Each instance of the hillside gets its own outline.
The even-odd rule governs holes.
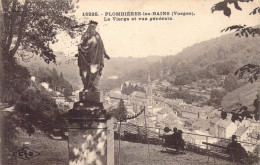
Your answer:
[[[245,106],[248,108],[248,111],[252,112],[256,109],[255,108],[253,105],[254,100],[255,100],[257,95],[260,90],[260,81],[252,83],[247,83],[247,84],[229,93],[223,98],[222,104],[223,108],[227,111],[235,110],[241,107],[242,106],[240,105]]]
[[[192,72],[194,73],[199,71],[199,74],[203,73],[208,72],[212,74],[226,75],[232,72],[243,65],[249,63],[256,64],[260,64],[260,37],[252,37],[244,38],[235,37],[233,32],[232,34],[225,35],[220,37],[199,43],[185,49],[180,53],[175,56],[169,56],[162,59],[162,66],[164,70],[168,70],[172,74],[179,74],[187,72]]]
[[[186,48],[181,52],[176,55],[162,57],[158,56],[152,56],[140,58],[128,57],[122,57],[112,58],[109,60],[105,60],[105,66],[103,72],[102,86],[110,82],[109,88],[112,88],[113,84],[117,85],[126,80],[135,80],[143,82],[147,81],[147,71],[149,68],[151,75],[151,79],[156,79],[164,77],[163,79],[167,79],[174,82],[176,76],[188,77],[192,77],[191,81],[195,81],[199,79],[204,79],[215,78],[215,75],[227,75],[234,72],[238,68],[247,63],[260,64],[260,37],[252,37],[244,38],[235,37],[234,32],[220,37],[198,43]],[[77,64],[77,59],[74,57],[68,57],[62,52],[56,52],[57,58],[57,64],[47,64],[37,56],[32,56],[29,62],[20,62],[31,69],[37,68],[40,66],[49,67],[50,69],[55,68],[58,72],[62,72],[65,78],[72,84],[74,89],[80,89],[82,86]],[[108,77],[115,76],[119,78],[112,83]]]
[[[151,56],[147,57],[140,58],[126,57],[128,58],[121,57],[113,58],[113,57],[109,60],[105,60],[105,66],[103,70],[103,76],[100,83],[104,86],[108,86],[103,88],[111,88],[118,87],[118,85],[122,83],[123,80],[139,80],[146,81],[147,77],[146,73],[149,66],[156,62],[161,61],[162,57],[156,56]],[[43,61],[40,57],[35,55],[31,58],[25,62],[20,58],[18,58],[20,63],[28,68],[32,72],[36,71],[40,68],[47,68],[51,69],[55,68],[59,73],[62,72],[63,76],[73,85],[74,90],[82,88],[82,84],[81,79],[79,75],[79,69],[77,63],[77,57],[70,57],[66,56],[63,52],[56,52],[56,64],[52,63],[48,64]],[[113,80],[108,78],[115,75],[119,79]]]

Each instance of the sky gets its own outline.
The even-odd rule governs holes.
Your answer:
[[[142,57],[154,55],[159,56],[175,55],[180,52],[185,48],[200,42],[228,34],[219,32],[226,27],[238,24],[253,26],[260,24],[260,14],[250,15],[248,14],[255,8],[260,5],[260,0],[255,0],[255,2],[245,3],[239,3],[240,7],[244,10],[240,11],[235,9],[233,5],[229,5],[232,11],[231,17],[224,16],[223,11],[217,11],[212,14],[210,9],[215,4],[222,0],[138,0],[81,0],[76,4],[78,8],[75,13],[75,17],[81,22],[88,22],[90,19],[98,22],[97,30],[100,34],[105,46],[106,52],[112,57]],[[104,21],[105,12],[144,12],[148,13],[155,12],[193,12],[195,16],[174,16],[176,15],[170,16],[174,20],[164,21],[166,20],[156,21],[112,21]],[[77,45],[79,41],[79,37],[76,39],[72,39],[64,33],[58,34],[59,42],[52,46],[55,51],[63,51],[67,56],[71,56],[77,53]],[[83,12],[98,12],[99,16],[83,16]],[[133,17],[118,16],[121,18],[131,18]],[[149,16],[146,18],[155,17],[161,17],[159,16]],[[137,16],[137,18],[142,18],[146,16]],[[161,16],[165,18],[169,16]]]

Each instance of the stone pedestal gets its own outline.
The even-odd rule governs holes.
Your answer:
[[[69,122],[68,131],[69,165],[114,165],[114,147],[113,149],[114,141],[113,123],[106,114],[106,110],[104,110],[103,105],[99,98],[97,97],[98,93],[87,93],[85,92],[80,94],[80,101],[75,103],[73,108],[66,114],[66,118]]]
[[[98,91],[89,91],[87,92],[79,92],[79,96],[80,100],[86,102],[84,101],[95,103],[99,103],[103,102],[103,98],[102,93],[101,93]]]
[[[104,122],[100,121],[94,121],[91,125],[89,121],[83,121],[76,123],[74,122],[68,130],[69,142],[69,165],[106,165],[107,163],[107,126],[105,120]]]

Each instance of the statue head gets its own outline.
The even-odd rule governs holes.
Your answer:
[[[89,25],[87,29],[87,33],[94,34],[96,33],[96,28],[98,23],[94,21],[91,20],[88,25]]]

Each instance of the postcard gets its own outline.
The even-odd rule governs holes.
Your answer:
[[[88,0],[0,0],[0,33],[1,39],[0,62],[1,82],[0,86],[1,100],[0,104],[1,138],[1,165],[65,165],[122,165],[145,164],[156,165],[217,164],[221,165],[238,164],[259,164],[260,160],[260,80],[260,2],[256,0]]]

